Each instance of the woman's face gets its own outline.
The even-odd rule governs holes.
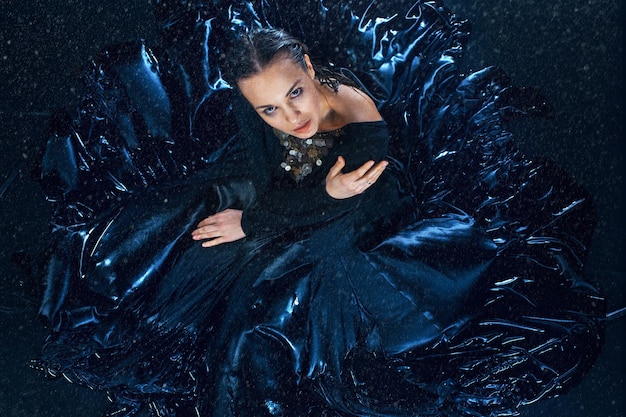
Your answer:
[[[315,73],[308,57],[306,55],[307,70],[290,58],[276,59],[260,72],[248,78],[244,78],[237,83],[240,91],[266,123],[272,127],[281,131],[300,138],[309,138],[318,131],[321,115],[320,97],[315,79]]]

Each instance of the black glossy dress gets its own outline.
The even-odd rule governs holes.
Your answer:
[[[421,1],[409,7],[374,3],[365,11],[356,4],[241,2],[155,3],[156,14],[163,26],[163,47],[156,51],[139,42],[107,47],[85,71],[88,91],[74,115],[60,111],[54,118],[38,176],[55,208],[50,250],[42,273],[47,287],[40,312],[52,328],[38,364],[49,372],[109,393],[114,400],[112,415],[201,416],[464,416],[514,416],[521,405],[564,392],[582,379],[602,347],[604,299],[581,275],[594,224],[593,208],[587,194],[553,163],[521,155],[502,123],[509,117],[541,111],[543,104],[533,91],[510,87],[505,76],[495,67],[461,77],[456,66],[468,31],[441,3]],[[257,24],[284,27],[352,76],[376,99],[385,121],[354,124],[304,142],[285,137],[263,125],[221,78],[217,63],[231,31]],[[381,179],[362,196],[340,201],[325,195],[323,180],[339,154],[355,167],[367,160],[387,158],[391,163]],[[200,219],[227,207],[242,209],[245,239],[206,250],[189,235]]]

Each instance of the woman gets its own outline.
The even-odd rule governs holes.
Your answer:
[[[593,218],[585,193],[548,161],[530,161],[513,148],[509,135],[501,128],[501,109],[515,109],[498,72],[491,70],[460,78],[447,59],[428,59],[450,51],[433,41],[407,69],[433,69],[433,76],[370,89],[390,93],[384,98],[364,93],[366,84],[390,72],[387,64],[356,80],[315,67],[304,45],[279,30],[254,30],[244,37],[226,71],[247,102],[232,97],[237,128],[216,119],[237,138],[216,151],[210,165],[187,178],[137,189],[105,206],[84,223],[56,229],[59,242],[47,267],[48,288],[41,311],[54,327],[40,363],[49,371],[111,393],[116,401],[114,412],[165,415],[472,415],[514,414],[520,404],[559,393],[574,384],[591,365],[601,344],[602,297],[579,276]],[[453,25],[448,14],[424,2],[420,21],[409,29],[440,39]],[[54,146],[49,145],[44,172],[54,172]],[[80,212],[81,206],[68,204],[70,214]]]
[[[290,135],[296,143],[285,146],[287,154],[282,166],[300,182],[315,168],[323,163],[321,156],[324,151],[328,152],[332,145],[323,138],[310,139],[315,135],[326,133],[328,137],[339,136],[338,130],[352,123],[382,122],[382,118],[372,100],[366,94],[352,86],[342,85],[335,79],[320,83],[304,45],[280,31],[258,31],[250,38],[249,43],[238,46],[231,54],[238,56],[230,66],[236,71],[233,75],[241,93],[265,122],[285,136],[286,141]],[[364,163],[360,168],[349,173],[342,172],[346,164],[341,155],[326,177],[325,182],[325,196],[339,200],[346,199],[362,193],[374,184],[387,165],[386,161]],[[238,210],[226,210],[204,220],[194,234],[194,239],[211,239],[202,245],[208,247],[246,237],[241,225],[242,212]],[[381,143],[366,143],[365,148],[379,158],[386,153],[386,139]],[[298,222],[294,219],[279,222],[287,228]],[[308,141],[325,141],[322,145],[308,145]],[[311,161],[313,153],[319,157]],[[318,198],[326,199],[323,192]],[[251,149],[259,149],[250,144]]]

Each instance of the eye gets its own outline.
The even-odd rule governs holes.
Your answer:
[[[261,111],[266,115],[270,115],[274,113],[276,109],[277,108],[273,106],[269,106],[265,108]]]
[[[299,88],[295,88],[290,94],[291,99],[292,98],[295,98],[301,95],[303,91],[302,87],[297,87]]]

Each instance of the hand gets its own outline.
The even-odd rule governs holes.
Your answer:
[[[216,246],[221,244],[235,241],[243,238],[246,236],[241,226],[242,210],[227,209],[206,218],[200,222],[192,233],[193,240],[208,240],[202,243],[202,247],[209,247]]]
[[[345,159],[340,156],[337,161],[330,170],[326,178],[326,190],[329,195],[336,199],[342,199],[349,198],[362,193],[377,181],[377,180],[388,165],[388,161],[383,161],[376,163],[372,161],[367,162],[357,169],[348,173],[341,172],[345,166]]]

